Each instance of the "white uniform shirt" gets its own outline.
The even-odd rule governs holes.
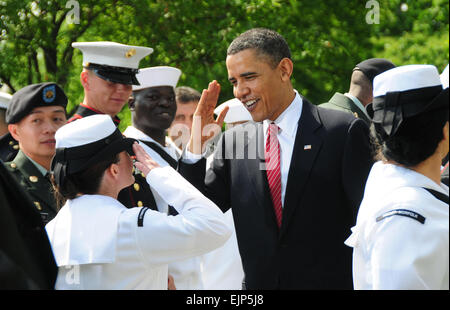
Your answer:
[[[100,195],[84,195],[68,201],[53,220],[45,225],[59,270],[55,288],[60,289],[167,289],[168,273],[168,263],[200,255],[223,245],[231,233],[222,213],[215,205],[170,167],[154,168],[145,178],[158,192],[162,198],[173,206],[179,212],[179,216],[169,216],[163,213],[146,208],[134,208],[128,209],[115,199]],[[142,226],[138,225],[140,217]]]
[[[204,288],[201,272],[201,256],[194,257],[181,261],[177,261],[169,264],[169,273],[174,279],[175,285],[178,290],[199,290]],[[126,137],[152,142],[157,144],[173,158],[177,161],[179,152],[172,143],[164,147],[147,135],[138,129],[130,125],[123,133]],[[158,153],[144,143],[139,143],[144,149],[160,166],[165,167],[169,165]],[[152,192],[154,196],[157,207],[160,212],[167,213],[169,203],[162,198],[155,189],[151,187]]]
[[[353,255],[353,277],[355,289],[444,289],[449,290],[449,205],[437,199],[422,187],[432,189],[448,196],[449,190],[445,184],[438,185],[430,179],[412,170],[395,165],[376,162],[372,168],[367,181],[363,200],[359,209],[356,226],[352,228],[352,234],[344,243],[354,248]],[[413,217],[423,216],[426,220],[423,224]],[[392,215],[397,212],[403,215]],[[392,211],[394,210],[408,210],[408,211]]]

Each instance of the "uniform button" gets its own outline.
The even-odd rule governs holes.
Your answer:
[[[142,201],[138,201],[137,204],[138,207],[142,207],[143,206],[143,202]]]
[[[17,166],[15,163],[11,163],[10,166],[10,167],[14,169],[18,167]]]
[[[38,182],[38,177],[36,176],[31,176],[30,175],[29,180],[34,183]]]
[[[37,209],[40,211],[42,210],[42,207],[39,202],[35,201],[34,202],[34,203]]]
[[[134,183],[134,185],[133,186],[135,191],[139,191],[140,189],[140,185],[138,183]]]
[[[142,173],[141,171],[141,175],[144,179],[145,177],[144,173]]]
[[[13,141],[9,141],[9,145],[12,145],[10,146],[14,145],[14,142]]]
[[[13,146],[14,151],[15,150],[18,150],[19,148],[19,144],[18,146],[17,144]]]

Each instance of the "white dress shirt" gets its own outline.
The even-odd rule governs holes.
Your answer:
[[[364,196],[358,213],[356,226],[352,227],[352,235],[345,241],[346,245],[353,247],[353,274],[354,288],[363,290],[376,289],[409,289],[444,289],[449,290],[449,205],[437,199],[422,187],[437,191],[448,196],[450,191],[445,184],[437,184],[425,176],[412,170],[395,165],[378,162],[372,166],[366,185]],[[425,217],[423,223],[415,218]]]
[[[277,137],[280,145],[280,159],[281,181],[281,198],[283,208],[284,206],[284,201],[290,165],[297,132],[298,124],[301,114],[303,102],[297,91],[295,91],[296,95],[292,102],[274,122],[279,128]],[[269,120],[263,120],[264,137],[264,141],[266,141],[268,132],[269,124],[273,122]]]
[[[231,233],[222,213],[215,205],[170,167],[152,169],[145,179],[153,186],[163,198],[180,213],[176,216],[171,216],[146,208],[134,208],[128,209],[112,197],[100,195],[84,195],[68,201],[53,220],[45,226],[59,270],[55,287],[57,289],[167,289],[168,282],[168,263],[200,255],[223,245]],[[141,217],[142,225],[138,224]]]

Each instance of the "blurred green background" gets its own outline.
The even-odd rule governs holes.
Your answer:
[[[125,44],[153,47],[154,52],[141,61],[140,68],[162,65],[174,66],[184,71],[177,86],[186,85],[201,90],[207,87],[209,81],[216,79],[222,87],[219,103],[233,97],[231,85],[228,81],[225,63],[227,47],[236,36],[252,27],[266,27],[276,30],[286,38],[291,49],[294,63],[293,85],[296,89],[317,105],[328,100],[336,91],[343,92],[347,91],[352,70],[355,64],[367,58],[376,57],[388,58],[397,65],[414,64],[434,64],[441,73],[449,61],[449,0],[443,0],[393,0],[365,1],[343,0],[332,1],[264,0],[215,0],[211,1],[191,0],[152,1],[146,0],[124,1],[104,0],[68,1],[62,0],[34,1],[0,0],[0,80],[4,85],[3,90],[12,93],[29,84],[53,80],[63,86],[69,98],[69,114],[83,99],[83,90],[79,80],[82,58],[80,51],[72,48],[71,43],[75,41],[113,41]],[[120,114],[122,131],[130,122],[129,112],[126,105]]]

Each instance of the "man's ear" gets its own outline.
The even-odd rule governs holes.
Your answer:
[[[17,130],[17,124],[8,124],[8,130],[11,134],[12,136],[15,140],[20,141],[20,137]]]
[[[88,90],[89,90],[89,84],[88,77],[89,73],[85,70],[83,70],[80,75],[80,81],[83,87],[84,88]]]
[[[283,58],[278,65],[281,75],[281,79],[284,81],[286,81],[290,80],[290,78],[293,72],[293,63],[291,59],[287,58]]]

